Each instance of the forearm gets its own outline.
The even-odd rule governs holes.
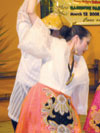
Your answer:
[[[37,4],[37,0],[28,0],[27,13],[32,14],[36,13],[35,12],[36,4]]]
[[[37,17],[36,11],[37,1],[38,0],[29,0],[28,3],[27,10],[27,14],[28,14],[30,19],[32,23],[33,24]]]

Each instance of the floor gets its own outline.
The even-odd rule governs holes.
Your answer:
[[[8,117],[8,110],[7,112],[8,102],[9,104],[8,100],[4,100],[6,101],[3,100],[1,101],[0,102],[0,133],[14,133],[11,123],[10,119]]]
[[[8,113],[7,109],[9,102],[9,98],[11,94],[14,83],[15,80],[13,79],[0,79],[0,133],[14,133],[10,120],[8,117]]]
[[[3,121],[5,122],[0,122],[0,133],[14,133],[12,126],[10,121]]]
[[[7,109],[9,101],[7,100],[1,100],[0,103],[0,133],[14,133],[10,120],[8,117],[7,113]],[[86,116],[80,116],[80,119],[82,127],[83,127],[85,120]],[[90,92],[89,99],[89,106],[90,106],[94,93],[92,92]],[[83,130],[82,133],[84,133]]]

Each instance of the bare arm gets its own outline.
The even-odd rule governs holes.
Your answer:
[[[28,0],[27,13],[28,14],[30,19],[32,23],[33,24],[37,17],[36,11],[37,1],[38,0]]]

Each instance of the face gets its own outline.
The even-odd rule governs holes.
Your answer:
[[[75,48],[77,52],[76,54],[80,56],[81,55],[87,50],[88,50],[88,45],[90,41],[90,37],[88,36],[89,37],[84,37],[82,40],[78,39],[77,43],[75,47]]]

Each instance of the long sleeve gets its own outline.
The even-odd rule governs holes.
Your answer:
[[[72,97],[73,103],[76,109],[79,114],[86,115],[87,113],[88,106],[88,102],[89,86],[89,74],[87,66],[85,61],[83,57],[80,57],[79,63],[77,69],[75,69],[74,74],[75,74],[75,78],[72,83],[73,86],[72,89],[73,87],[72,91],[73,89],[72,93]]]
[[[69,76],[68,65],[69,57],[70,53],[70,49],[67,45],[66,41],[63,39],[53,38],[53,40],[51,44],[50,55],[51,53],[51,60],[50,60],[43,65],[41,69],[40,78],[40,83],[42,83],[59,91],[62,91],[63,92],[65,88],[66,84],[66,80],[67,81]]]
[[[52,56],[53,66],[54,76],[56,80],[57,78],[57,81],[59,84],[62,90],[63,89],[64,89],[66,85],[67,79],[68,81],[69,74],[68,65],[70,53],[70,48],[67,44],[67,42],[63,39],[57,40],[59,39],[54,39],[54,43],[53,41],[54,44],[52,46]]]
[[[72,100],[75,107],[78,113],[78,114],[85,115],[87,114],[88,104],[88,100],[89,88],[89,84],[87,81],[86,83],[76,86],[75,85],[74,91],[72,95]]]
[[[37,17],[33,25],[31,24],[28,14],[26,13],[27,1],[27,0],[23,3],[23,4],[21,8],[20,8],[18,12],[17,23],[17,30],[19,39],[19,43],[18,48],[27,53],[27,54],[31,54],[32,56],[36,56],[38,58],[45,58],[49,56],[49,48],[51,40],[50,32],[49,30],[41,20],[39,17]]]
[[[19,35],[20,40],[19,45],[18,47],[22,50],[28,53],[29,54],[30,54],[39,58],[44,58],[49,56],[49,51],[51,40],[50,32],[49,31],[47,27],[42,23],[41,19],[38,18],[34,21],[36,22],[32,25],[33,26],[28,28],[28,27],[29,26],[25,27],[24,32],[26,28],[26,32],[25,33],[21,33],[24,31],[20,28],[22,27],[20,24],[21,27],[19,27],[20,31],[19,30]],[[24,34],[24,36],[21,35],[22,34]],[[25,25],[22,26],[24,27]],[[21,36],[20,38],[20,34]]]

